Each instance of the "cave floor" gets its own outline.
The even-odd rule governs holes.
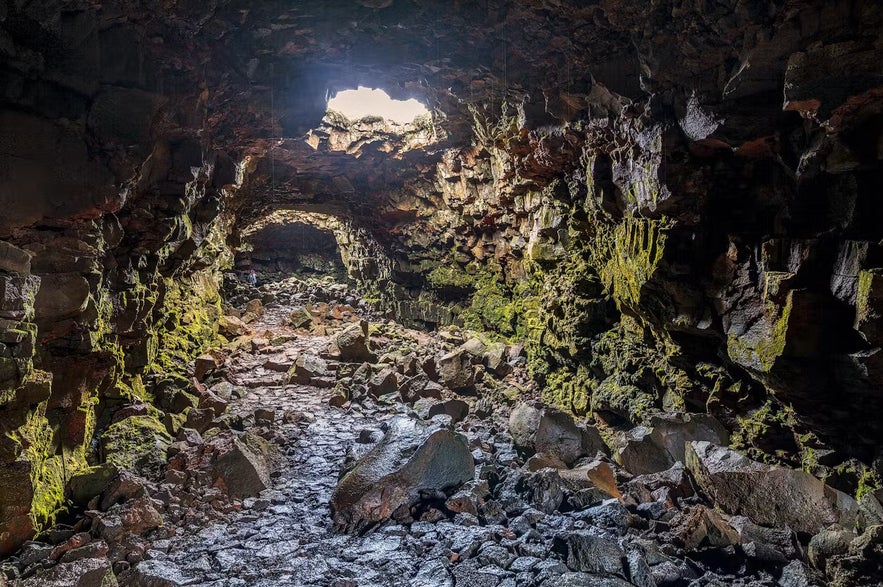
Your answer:
[[[231,360],[227,377],[235,385],[249,389],[244,397],[231,400],[229,412],[246,418],[259,409],[272,409],[278,417],[270,436],[281,452],[275,463],[271,488],[241,502],[241,508],[214,522],[191,514],[163,529],[174,536],[153,541],[147,556],[129,581],[123,576],[119,584],[142,584],[149,580],[167,581],[174,585],[219,586],[308,586],[360,587],[409,585],[430,586],[453,585],[444,560],[451,553],[438,536],[460,534],[460,541],[481,541],[492,533],[481,527],[457,526],[450,521],[422,528],[388,525],[361,536],[334,532],[328,504],[349,448],[363,431],[377,431],[393,415],[407,413],[407,406],[398,402],[353,404],[349,410],[328,405],[334,391],[328,387],[285,384],[285,374],[262,367],[270,360],[289,361],[302,353],[321,354],[333,337],[295,332],[285,324],[292,307],[274,306],[250,327],[266,338],[292,338],[268,351],[244,349]],[[427,335],[410,330],[417,344]]]

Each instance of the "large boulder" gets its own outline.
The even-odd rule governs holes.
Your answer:
[[[615,444],[614,456],[620,465],[634,475],[644,475],[665,471],[678,462],[685,462],[685,446],[692,441],[707,441],[717,445],[726,446],[729,442],[729,434],[722,424],[710,414],[665,414],[655,415],[650,418],[649,427],[639,426],[622,435]]]
[[[448,428],[430,425],[405,417],[392,418],[384,438],[343,476],[332,496],[330,504],[335,525],[340,531],[361,532],[373,524],[389,518],[398,512],[405,511],[420,500],[422,491],[432,493],[455,488],[472,479],[474,474],[474,460],[464,440]]]
[[[339,351],[339,360],[346,362],[376,362],[376,356],[371,352],[368,337],[368,326],[367,322],[363,321],[357,324],[353,324],[347,327],[335,336],[334,343]]]
[[[510,431],[516,448],[527,454],[542,453],[556,457],[569,466],[582,456],[593,456],[599,451],[606,452],[606,447],[596,429],[577,424],[570,415],[558,409],[525,403],[521,403],[512,410],[509,420]]]
[[[257,434],[249,432],[239,437],[232,435],[226,438],[218,438],[212,443],[215,447],[218,455],[214,465],[214,472],[216,479],[216,483],[221,482],[226,489],[229,495],[235,498],[243,498],[253,496],[270,487],[270,472],[269,461],[271,457],[271,450],[267,442]]]
[[[851,528],[858,509],[857,502],[846,494],[832,488],[806,472],[756,462],[730,449],[718,446],[706,441],[693,441],[686,446],[686,465],[704,492],[716,506],[730,514],[744,515],[760,525],[778,527],[787,525],[799,533],[814,534],[834,523]]]
[[[441,383],[452,390],[457,391],[466,391],[472,388],[475,382],[475,371],[473,368],[473,362],[475,358],[468,350],[461,347],[451,352],[444,355],[438,359],[438,372]]]

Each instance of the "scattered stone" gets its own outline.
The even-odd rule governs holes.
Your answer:
[[[312,324],[314,318],[306,308],[300,307],[291,311],[288,316],[288,320],[291,325],[296,328],[306,328]]]
[[[367,362],[371,363],[376,362],[377,358],[371,351],[368,339],[368,326],[367,322],[363,321],[362,322],[348,326],[335,337],[334,343],[338,350],[340,360],[344,362]]]
[[[269,458],[271,450],[267,442],[255,434],[247,433],[239,437],[234,435],[224,438],[216,438],[212,443],[216,448],[218,455],[214,464],[214,473],[217,479],[222,482],[230,496],[237,498],[243,498],[256,495],[270,486]]]
[[[438,372],[441,383],[445,386],[454,391],[468,391],[474,386],[475,380],[475,375],[472,361],[473,355],[461,348],[444,355],[438,359]]]

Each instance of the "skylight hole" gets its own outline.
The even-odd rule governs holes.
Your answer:
[[[404,125],[412,123],[418,118],[430,115],[427,107],[415,99],[403,100],[395,100],[382,90],[360,86],[356,89],[340,91],[328,102],[328,112],[332,111],[342,115],[351,120],[355,121],[370,117],[379,117],[399,125]]]

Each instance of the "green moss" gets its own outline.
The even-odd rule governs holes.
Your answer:
[[[100,438],[105,461],[114,465],[121,470],[159,470],[165,461],[165,451],[172,440],[168,433],[164,424],[154,415],[143,415],[130,417],[110,425]]]
[[[773,368],[777,359],[785,352],[787,341],[788,327],[793,301],[793,292],[788,292],[784,306],[780,307],[769,300],[765,305],[766,310],[764,319],[769,327],[761,329],[755,327],[750,332],[739,335],[729,335],[727,341],[727,350],[730,357],[739,364],[756,369],[763,372],[770,372]]]
[[[737,418],[737,426],[731,435],[731,446],[746,453],[753,458],[760,461],[780,464],[788,461],[790,455],[785,452],[777,451],[775,447],[780,446],[783,438],[792,438],[796,423],[792,409],[770,399],[765,402],[762,406],[744,415]]]
[[[596,224],[596,233],[590,245],[590,251],[592,262],[606,288],[618,305],[636,307],[640,306],[643,286],[651,279],[663,257],[667,233],[670,223],[666,220],[653,220],[626,216],[621,222],[611,225],[598,220]]]

